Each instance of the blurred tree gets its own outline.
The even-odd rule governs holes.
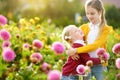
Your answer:
[[[120,9],[119,9],[114,6],[107,5],[106,8],[106,18],[109,25],[113,26],[113,28],[119,28],[120,26]]]

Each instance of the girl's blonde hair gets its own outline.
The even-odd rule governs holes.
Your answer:
[[[63,30],[62,35],[62,39],[67,42],[69,42],[72,38],[70,34],[70,32],[76,28],[78,28],[74,25],[70,25],[66,26]]]
[[[100,0],[87,0],[85,6],[90,6],[95,9],[99,12],[101,12],[101,22],[99,26],[100,31],[99,34],[103,31],[102,30],[106,24],[105,13],[105,12],[102,1]]]

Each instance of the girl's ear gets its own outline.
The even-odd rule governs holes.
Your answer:
[[[72,44],[72,40],[70,39],[69,38],[68,43]]]

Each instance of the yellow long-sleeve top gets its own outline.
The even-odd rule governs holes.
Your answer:
[[[112,29],[110,26],[106,25],[103,29],[103,30],[101,34],[94,42],[95,43],[89,44],[88,44],[82,47],[76,48],[78,54],[83,53],[87,53],[95,50],[100,47],[103,48],[107,49],[106,48],[106,45],[109,33],[113,30]],[[86,41],[87,40],[87,36],[90,30],[89,25],[90,24],[84,24],[81,26],[80,27],[82,30],[84,34],[84,40]]]

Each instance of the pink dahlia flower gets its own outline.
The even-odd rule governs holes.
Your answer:
[[[49,71],[51,66],[49,66],[51,65],[45,62],[42,64],[42,71],[46,73],[46,75]]]
[[[45,70],[51,66],[47,63],[45,61],[42,65],[42,69]]]
[[[120,68],[120,58],[117,58],[116,61],[116,66],[119,70]]]
[[[33,46],[37,48],[37,49],[41,49],[43,46],[43,44],[40,40],[36,39],[33,41]]]
[[[3,26],[6,24],[7,24],[7,18],[5,16],[1,15],[0,16],[0,25]]]
[[[23,49],[28,49],[30,46],[30,44],[26,43],[24,44],[23,45]]]
[[[114,45],[112,49],[113,53],[120,53],[120,43],[118,43]]]
[[[9,32],[7,30],[3,29],[0,31],[0,36],[2,40],[10,40],[11,36]]]
[[[60,73],[61,75],[60,71],[56,70],[53,70],[49,72],[48,75],[48,80],[60,80]]]
[[[16,56],[15,52],[11,49],[9,48],[4,48],[3,53],[2,51],[2,56],[4,61],[10,62],[14,60]]]
[[[40,53],[36,52],[36,53],[31,54],[30,59],[33,63],[37,63],[41,61],[42,59],[42,55]]]
[[[105,51],[105,49],[103,48],[98,48],[96,52],[98,56],[102,55]]]
[[[52,44],[52,48],[56,54],[62,54],[65,50],[65,46],[60,42],[55,42]]]
[[[105,54],[104,52],[102,56],[103,60],[107,61],[108,59],[109,61],[110,56],[109,53],[105,52]]]
[[[9,41],[4,41],[2,44],[2,48],[6,48],[11,46],[11,42]]]
[[[78,65],[76,69],[77,73],[83,75],[85,72],[85,66],[83,65]]]

